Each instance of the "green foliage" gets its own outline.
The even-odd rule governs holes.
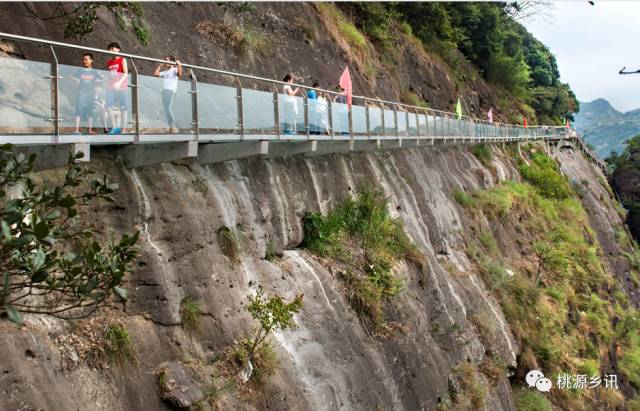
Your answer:
[[[390,16],[394,12],[400,15],[397,19],[410,25],[412,33],[428,47],[439,52],[446,61],[455,68],[457,64],[451,57],[451,49],[457,49],[480,70],[486,79],[508,90],[532,106],[540,120],[551,121],[559,124],[562,117],[572,118],[572,114],[579,109],[577,99],[567,84],[560,83],[556,59],[547,47],[533,37],[522,25],[511,18],[505,9],[509,7],[509,3],[473,2],[417,2],[398,4],[394,3],[386,4]]]
[[[98,10],[105,9],[113,15],[120,29],[126,31],[128,26],[132,27],[135,34],[139,42],[144,46],[148,46],[151,36],[147,25],[144,20],[144,11],[141,3],[131,2],[87,2],[80,5],[65,17],[64,38],[70,38],[83,39],[88,35],[92,33],[98,20]]]
[[[466,208],[473,208],[475,205],[475,199],[471,196],[466,193],[462,190],[456,188],[453,192],[453,196],[456,202],[457,202],[462,206]]]
[[[635,376],[640,375],[639,321],[637,311],[625,303],[626,295],[607,271],[599,256],[601,252],[597,247],[597,239],[589,227],[589,221],[580,201],[566,181],[561,182],[569,189],[547,191],[539,187],[541,179],[531,178],[532,183],[507,181],[487,190],[474,193],[472,197],[476,204],[474,212],[482,211],[492,219],[492,224],[517,224],[527,235],[521,245],[530,259],[512,275],[508,277],[502,255],[491,251],[490,240],[482,231],[469,244],[468,254],[476,263],[485,283],[500,303],[504,314],[518,340],[522,342],[522,351],[531,353],[540,369],[547,375],[562,372],[591,375],[599,375],[604,353],[608,352],[614,340],[619,344],[621,354],[618,358],[619,370],[634,384],[640,384]],[[550,402],[530,390],[515,390],[514,395],[519,409],[550,409]],[[544,158],[533,159],[531,168],[540,168],[535,173],[546,173],[549,181],[559,181],[560,173],[556,166]],[[567,405],[562,398],[552,397],[552,401],[561,408]],[[591,393],[575,393],[584,401]],[[616,296],[612,303],[611,293]],[[484,250],[478,246],[484,243]],[[614,331],[611,324],[617,324]]]
[[[452,369],[453,377],[459,382],[461,390],[452,394],[452,409],[473,409],[475,410],[484,409],[485,405],[486,390],[479,378],[478,372],[474,365],[469,362],[465,362]]]
[[[226,257],[228,257],[232,265],[239,263],[240,259],[240,248],[238,236],[237,232],[223,225],[217,232],[217,239],[222,252]]]
[[[275,260],[277,256],[277,253],[274,246],[273,241],[269,240],[266,245],[265,258],[266,260],[271,262]]]
[[[287,304],[280,296],[276,296],[266,299],[262,288],[258,288],[256,294],[248,296],[249,304],[246,309],[251,315],[253,319],[258,321],[260,325],[250,339],[247,339],[242,348],[246,361],[251,361],[254,366],[258,369],[262,369],[263,375],[268,375],[270,369],[275,370],[276,361],[274,352],[266,343],[266,339],[273,330],[281,329],[282,330],[289,328],[294,327],[293,316],[302,308],[302,294]]]
[[[196,333],[200,331],[201,323],[202,310],[201,309],[200,303],[191,297],[187,297],[182,300],[180,305],[180,309],[181,321],[183,328],[187,331],[192,333]]]
[[[4,204],[0,212],[0,244],[3,272],[0,293],[0,314],[6,314],[11,321],[20,323],[20,313],[37,313],[66,318],[80,317],[89,315],[107,302],[113,293],[123,299],[127,299],[127,292],[121,287],[125,275],[132,270],[132,262],[139,254],[135,246],[139,234],[127,235],[107,246],[103,246],[95,239],[92,231],[83,228],[79,223],[79,216],[90,205],[100,200],[113,201],[112,193],[119,187],[105,177],[88,181],[93,173],[90,169],[77,165],[76,161],[81,155],[69,157],[67,169],[62,182],[57,185],[47,182],[37,185],[29,176],[36,156],[13,155],[10,145],[0,146],[0,198]],[[6,191],[15,186],[21,186],[21,197],[11,199]]]
[[[133,341],[127,330],[122,324],[115,323],[108,326],[105,333],[105,341],[106,345],[105,350],[110,360],[116,363],[123,364],[135,360],[135,351]]]
[[[518,388],[513,390],[513,394],[517,409],[520,411],[547,411],[551,409],[551,404],[547,398],[543,394],[536,390],[532,390],[524,388]]]
[[[486,167],[490,167],[491,165],[492,153],[488,145],[484,144],[478,144],[473,146],[471,150],[474,156]]]
[[[339,204],[334,211],[325,216],[315,213],[307,214],[304,219],[304,227],[305,235],[303,245],[315,253],[340,261],[348,266],[348,272],[345,277],[348,287],[347,292],[352,305],[356,310],[368,314],[376,327],[383,322],[382,303],[393,298],[402,290],[403,282],[393,271],[394,266],[403,259],[419,262],[422,257],[405,233],[399,220],[391,218],[388,211],[388,200],[382,192],[369,186],[364,186],[357,191],[355,197],[348,197]]]
[[[326,3],[318,3],[317,7],[331,19],[335,22],[337,28],[340,34],[349,44],[349,45],[357,50],[363,51],[367,49],[367,42],[366,38],[355,25],[350,22],[340,11],[334,4]]]
[[[560,200],[572,196],[572,190],[565,176],[561,175],[559,172],[557,163],[551,158],[540,152],[533,154],[531,164],[528,165],[523,162],[519,165],[519,170],[523,178],[537,188],[543,196]]]

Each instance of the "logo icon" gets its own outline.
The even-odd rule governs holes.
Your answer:
[[[551,390],[552,384],[551,380],[545,377],[541,371],[537,370],[532,370],[527,373],[525,379],[527,383],[530,388],[534,387],[541,392],[548,392]]]

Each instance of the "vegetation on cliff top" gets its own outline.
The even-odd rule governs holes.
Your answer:
[[[578,102],[569,85],[561,82],[555,57],[546,46],[536,39],[519,23],[510,16],[507,3],[455,2],[380,3],[357,2],[353,3],[340,3],[340,7],[353,18],[358,28],[383,50],[395,50],[392,26],[399,26],[402,32],[409,33],[418,38],[425,47],[439,53],[455,73],[461,64],[450,51],[458,49],[467,60],[475,65],[483,77],[490,82],[505,89],[520,99],[534,110],[540,124],[560,123],[563,117],[570,118],[579,108]]]

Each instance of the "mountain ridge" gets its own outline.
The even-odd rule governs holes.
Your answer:
[[[587,143],[591,144],[595,149],[596,154],[602,158],[608,157],[613,152],[620,152],[624,150],[626,141],[640,132],[640,108],[623,112],[614,108],[609,101],[603,98],[598,98],[588,102],[580,102],[581,111],[575,115],[575,125],[577,130],[584,138]]]

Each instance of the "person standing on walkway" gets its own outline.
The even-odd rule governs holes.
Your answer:
[[[318,93],[315,89],[319,87],[319,83],[317,81],[312,84],[313,89],[308,89],[307,94],[309,113],[310,119],[309,117],[310,134],[319,134],[320,130],[320,117],[318,107]]]
[[[75,112],[75,134],[80,134],[80,121],[87,121],[88,129],[87,134],[92,135],[96,133],[93,130],[93,119],[94,101],[96,97],[96,87],[97,83],[104,81],[104,77],[96,70],[92,68],[93,60],[93,56],[89,53],[84,53],[82,57],[82,62],[83,68],[78,68],[71,78],[78,83],[78,91]]]
[[[107,63],[107,68],[110,73],[110,76],[107,88],[106,106],[112,123],[112,128],[109,134],[118,134],[126,132],[127,118],[128,72],[128,67],[126,59],[121,56],[113,56]],[[118,53],[121,51],[119,44],[114,42],[107,45],[110,52]],[[120,111],[120,121],[116,122],[116,118],[114,110],[117,106]]]
[[[286,83],[290,83],[283,86],[283,93],[284,95],[283,100],[284,106],[283,121],[284,129],[283,134],[292,135],[296,133],[296,117],[298,112],[298,108],[296,96],[300,90],[299,88],[293,89],[291,85],[294,79],[292,74],[288,74],[282,79]]]
[[[168,63],[158,65],[155,71],[154,75],[163,79],[162,100],[165,113],[170,133],[177,134],[178,130],[176,127],[175,116],[173,112],[173,106],[178,84],[178,79],[182,77],[182,66],[180,61],[175,59],[173,56],[167,56],[165,59]]]

